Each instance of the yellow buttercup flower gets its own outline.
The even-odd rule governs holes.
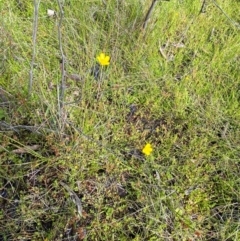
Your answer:
[[[110,64],[109,60],[110,62],[110,56],[105,55],[104,53],[100,53],[100,54],[101,55],[97,56],[97,60],[100,65],[102,66],[106,66]]]
[[[147,156],[149,156],[152,152],[153,150],[151,144],[147,143],[142,150],[142,153],[146,155]]]

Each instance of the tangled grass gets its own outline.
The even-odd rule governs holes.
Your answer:
[[[0,2],[1,15],[0,66],[0,136],[1,140],[0,153],[0,240],[128,240],[169,240],[225,240],[232,241],[239,240],[239,205],[240,182],[239,175],[240,127],[239,88],[240,84],[239,73],[239,9],[238,0],[228,1],[152,1],[96,1],[37,1],[17,0]],[[96,58],[102,53],[109,57],[106,66],[99,66]],[[144,155],[142,151],[147,143],[151,148]]]

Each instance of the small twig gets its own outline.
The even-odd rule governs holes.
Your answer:
[[[66,78],[65,63],[65,56],[63,51],[62,40],[62,34],[61,30],[64,14],[62,3],[58,0],[58,4],[60,11],[60,19],[58,25],[58,36],[59,46],[61,57],[61,79],[60,83],[58,100],[59,114],[61,129],[63,128],[63,124],[64,124],[62,120],[64,119],[64,98],[66,82]]]
[[[32,55],[31,66],[30,64],[29,81],[28,94],[30,97],[31,93],[33,84],[33,76],[34,64],[36,53],[36,43],[37,35],[38,17],[38,11],[40,3],[41,0],[39,0],[37,3],[37,0],[34,0],[34,15],[33,32],[32,40],[33,42]]]
[[[15,132],[19,134],[22,130],[26,130],[37,134],[43,135],[44,133],[45,132],[53,133],[57,134],[57,132],[51,129],[46,128],[39,126],[35,126],[19,125],[15,125],[15,126],[8,123],[4,121],[0,121],[0,133],[3,132],[11,131]],[[64,135],[64,133],[61,134]],[[43,130],[44,132],[42,132]]]
[[[147,24],[151,15],[152,11],[153,11],[154,7],[156,4],[158,0],[153,0],[151,5],[150,8],[149,8],[144,20],[143,26],[143,30],[145,30],[147,26]]]
[[[142,27],[144,31],[146,29],[147,25],[148,22],[151,15],[156,4],[158,0],[152,0],[152,2],[150,8],[149,8],[144,20],[143,27]],[[163,0],[166,1],[171,1],[169,0]]]
[[[199,12],[199,14],[204,13],[205,12],[206,4],[206,0],[203,0],[201,8]]]
[[[167,60],[168,61],[169,61],[169,57],[165,54],[164,50],[159,42],[159,51],[163,58]]]
[[[37,133],[37,134],[41,134],[38,130],[38,128],[33,126],[20,125],[12,126],[12,125],[7,123],[4,121],[0,121],[0,130],[4,132],[9,131],[13,131],[19,133],[20,130],[26,130]]]
[[[71,188],[66,184],[61,181],[60,180],[60,184],[68,191],[70,196],[72,199],[72,201],[76,204],[78,211],[78,215],[79,213],[80,217],[82,217],[82,213],[83,209],[82,206],[81,201],[75,192],[71,190]]]

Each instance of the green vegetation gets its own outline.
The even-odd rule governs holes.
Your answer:
[[[62,17],[57,0],[41,1],[37,10],[38,18],[35,45],[33,41],[34,1],[24,0],[1,0],[0,5],[0,155],[0,240],[57,240],[83,240],[158,241],[223,240],[234,241],[240,240],[240,91],[239,65],[240,59],[240,47],[239,40],[240,6],[238,0],[226,1],[206,1],[204,12],[200,13],[202,1],[194,0],[176,1],[159,1],[154,7],[146,28],[142,27],[151,2],[138,0],[79,1],[61,0],[64,13]],[[110,57],[110,64],[104,59],[105,66],[96,66],[97,56],[102,53]],[[143,155],[142,150],[147,143],[151,144],[153,151],[147,150],[148,155]],[[61,60],[66,74],[66,83],[62,86],[63,74]],[[47,9],[55,10],[54,16],[47,16]],[[32,66],[32,81],[32,87],[29,74]]]

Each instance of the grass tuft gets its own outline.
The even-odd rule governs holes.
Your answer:
[[[33,40],[34,4],[25,0],[0,2],[0,33],[2,37],[0,41],[0,164],[0,240],[132,240],[136,241],[145,240],[155,241],[160,240],[239,240],[239,186],[239,145],[240,114],[239,101],[239,1],[206,1],[202,11],[202,1],[157,1],[145,26],[145,21],[152,1],[53,1],[47,0],[39,4],[35,44]],[[97,62],[97,56],[102,53],[110,57],[110,65],[100,66]],[[30,97],[28,89],[31,66],[33,82]],[[144,154],[142,149],[149,143],[152,150]],[[47,9],[54,10],[54,16],[47,16]],[[64,12],[62,23],[59,5]]]

